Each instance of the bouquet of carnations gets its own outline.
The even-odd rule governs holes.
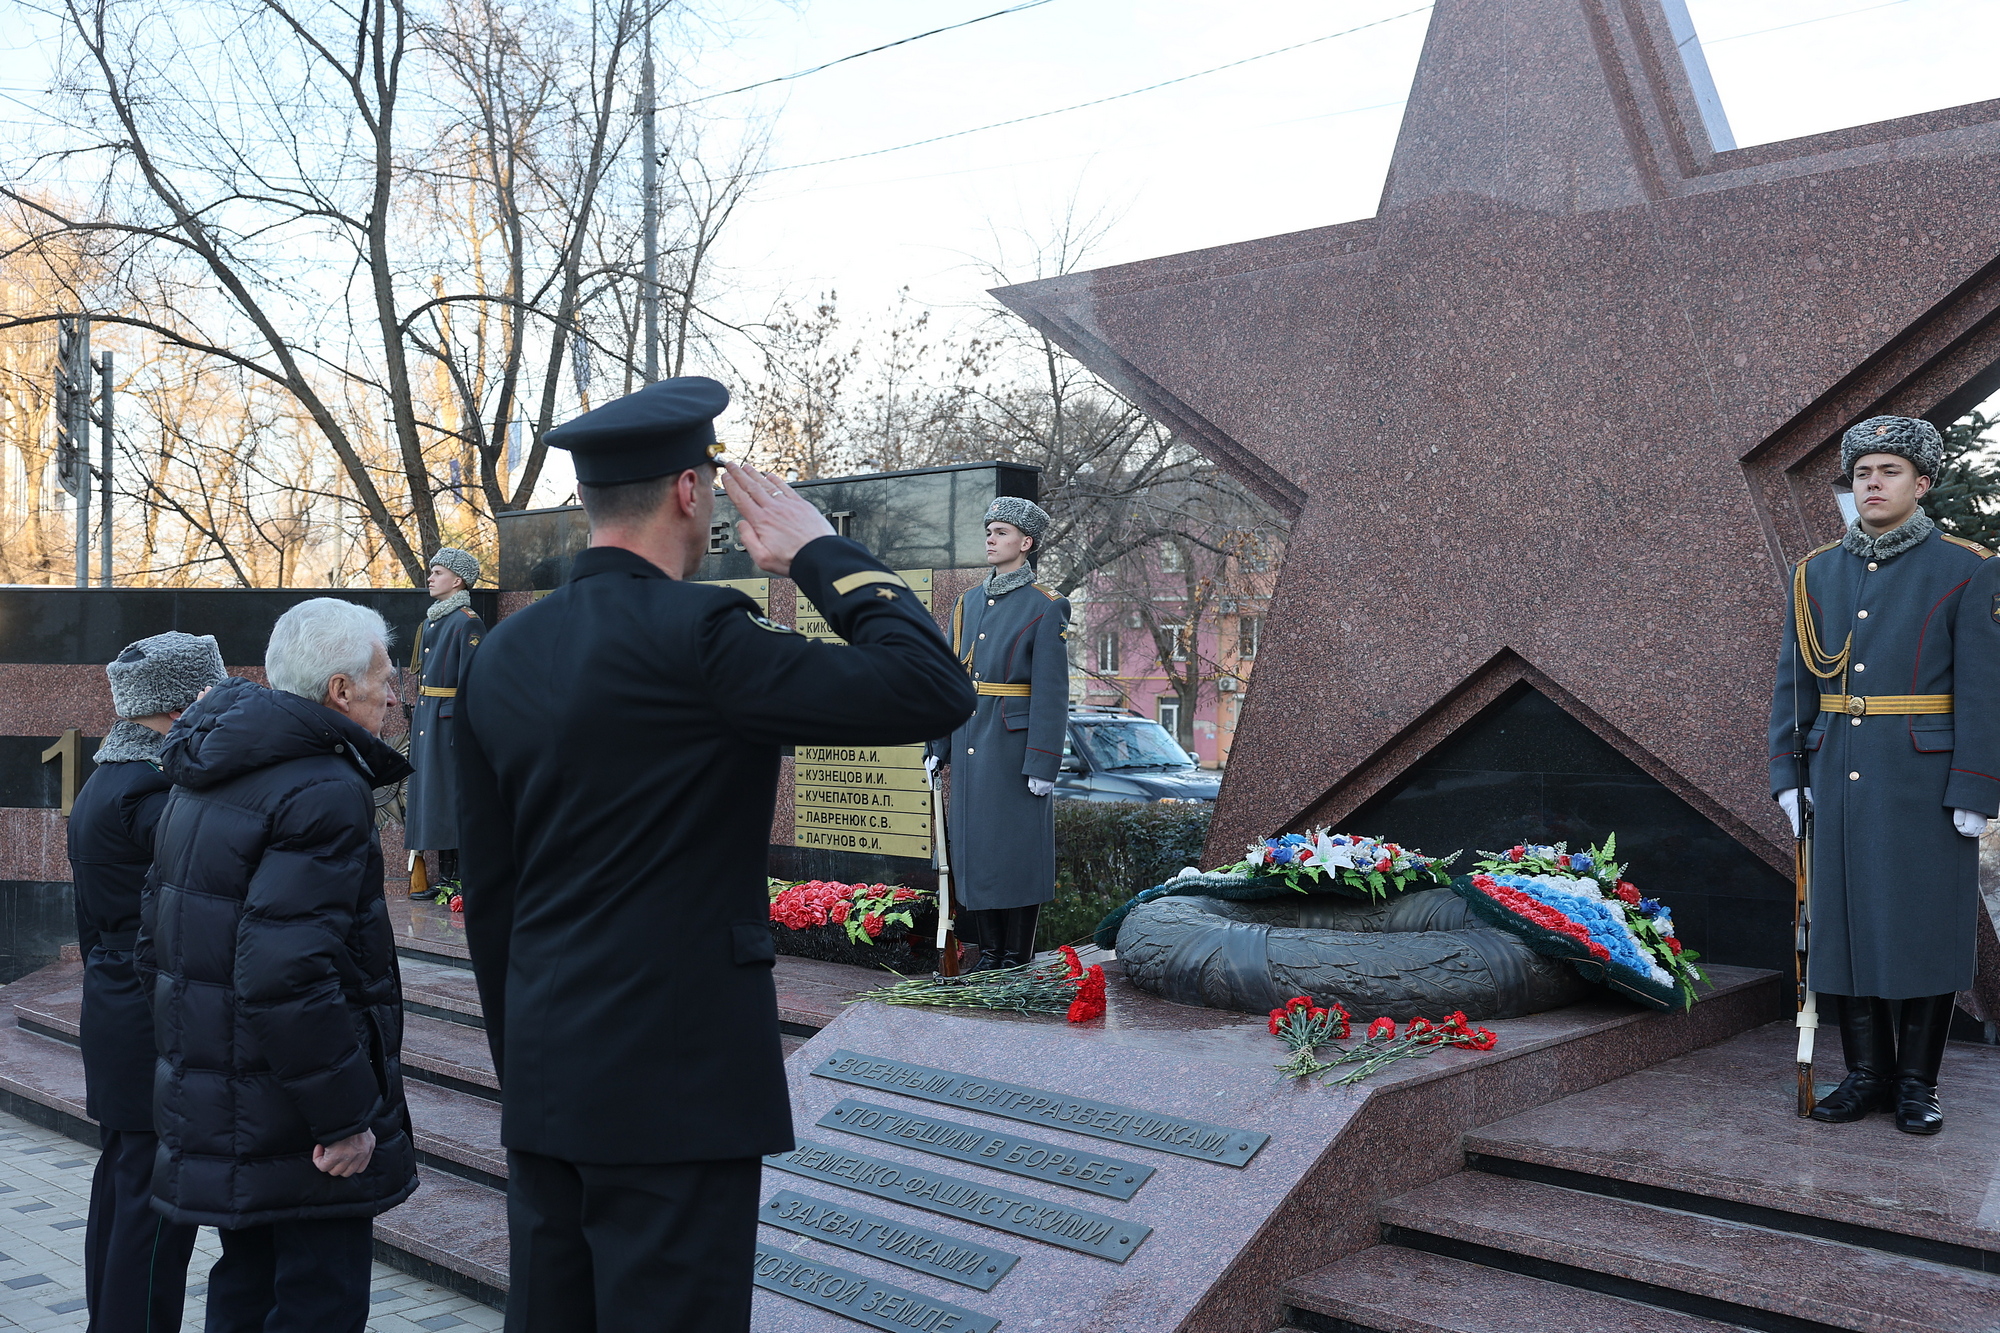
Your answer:
[[[1475,1028],[1460,1010],[1435,1023],[1420,1016],[1412,1018],[1400,1037],[1394,1020],[1385,1016],[1372,1020],[1360,1045],[1345,1048],[1336,1043],[1350,1039],[1352,1018],[1343,1005],[1316,1006],[1308,996],[1293,996],[1283,1008],[1270,1010],[1268,1029],[1292,1050],[1291,1058],[1275,1067],[1284,1078],[1309,1077],[1347,1064],[1358,1066],[1339,1078],[1328,1080],[1329,1085],[1352,1085],[1401,1059],[1425,1057],[1447,1045],[1483,1051],[1496,1046],[1498,1037],[1489,1029]],[[1335,1056],[1328,1061],[1318,1058],[1321,1046],[1331,1046]]]
[[[1378,901],[1414,887],[1431,887],[1450,883],[1446,871],[1460,853],[1436,859],[1376,838],[1334,833],[1322,826],[1302,833],[1276,835],[1250,845],[1244,860],[1217,873],[1243,873],[1251,880],[1280,880],[1301,893],[1328,891]]]
[[[816,880],[786,885],[773,880],[770,885],[769,918],[774,923],[796,931],[832,924],[843,925],[850,942],[871,946],[887,925],[914,926],[911,908],[934,896],[927,891],[883,884],[848,884]]]
[[[1699,955],[1676,938],[1670,911],[1659,900],[1645,897],[1624,875],[1625,867],[1615,860],[1615,833],[1598,846],[1571,853],[1565,843],[1546,845],[1521,844],[1502,852],[1482,852],[1474,874],[1453,886],[1481,917],[1518,935],[1538,951],[1570,960],[1588,979],[1603,982],[1663,1009],[1685,1009],[1695,1002],[1694,986],[1709,980],[1696,963]]]
[[[1104,1016],[1107,1004],[1105,975],[1101,965],[1084,966],[1075,948],[1064,944],[1052,959],[1016,967],[977,971],[957,977],[906,978],[893,985],[855,995],[848,1003],[871,1000],[898,1005],[987,1008],[1026,1013],[1064,1013],[1070,1023],[1079,1023]]]

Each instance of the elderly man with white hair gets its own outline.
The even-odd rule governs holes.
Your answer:
[[[210,1273],[208,1333],[290,1329],[361,1333],[367,1319],[373,1217],[407,1198],[418,1185],[400,1074],[401,1004],[371,789],[403,778],[409,766],[378,734],[396,698],[386,625],[376,611],[321,597],[298,604],[276,622],[265,657],[269,688],[235,677],[208,691],[175,722],[159,760],[174,789],[160,818],[138,952],[153,969],[159,1060],[153,1112],[161,1143],[154,1176],[155,1203],[170,1221],[218,1227],[224,1252]]]

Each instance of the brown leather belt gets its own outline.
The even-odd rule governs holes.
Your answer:
[[[1953,713],[1953,695],[1867,696],[1852,696],[1836,694],[1821,694],[1820,710],[1858,717],[1865,715],[1924,715]]]

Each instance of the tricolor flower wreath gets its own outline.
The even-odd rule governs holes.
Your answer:
[[[1569,961],[1585,977],[1663,1011],[1685,1010],[1695,1002],[1694,985],[1708,980],[1695,961],[1698,955],[1675,938],[1671,915],[1660,901],[1644,898],[1624,876],[1615,859],[1615,835],[1601,847],[1571,854],[1563,843],[1552,846],[1519,845],[1503,853],[1485,853],[1474,874],[1454,880],[1452,887],[1482,919],[1517,936],[1538,952]]]

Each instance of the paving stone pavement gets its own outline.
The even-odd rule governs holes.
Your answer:
[[[82,1258],[89,1187],[98,1152],[55,1132],[0,1111],[0,1328],[44,1333],[86,1328]],[[478,1302],[379,1264],[374,1265],[368,1333],[470,1333],[501,1328],[501,1313]],[[191,1267],[183,1330],[202,1328],[206,1270],[221,1253],[214,1229],[202,1228]]]

